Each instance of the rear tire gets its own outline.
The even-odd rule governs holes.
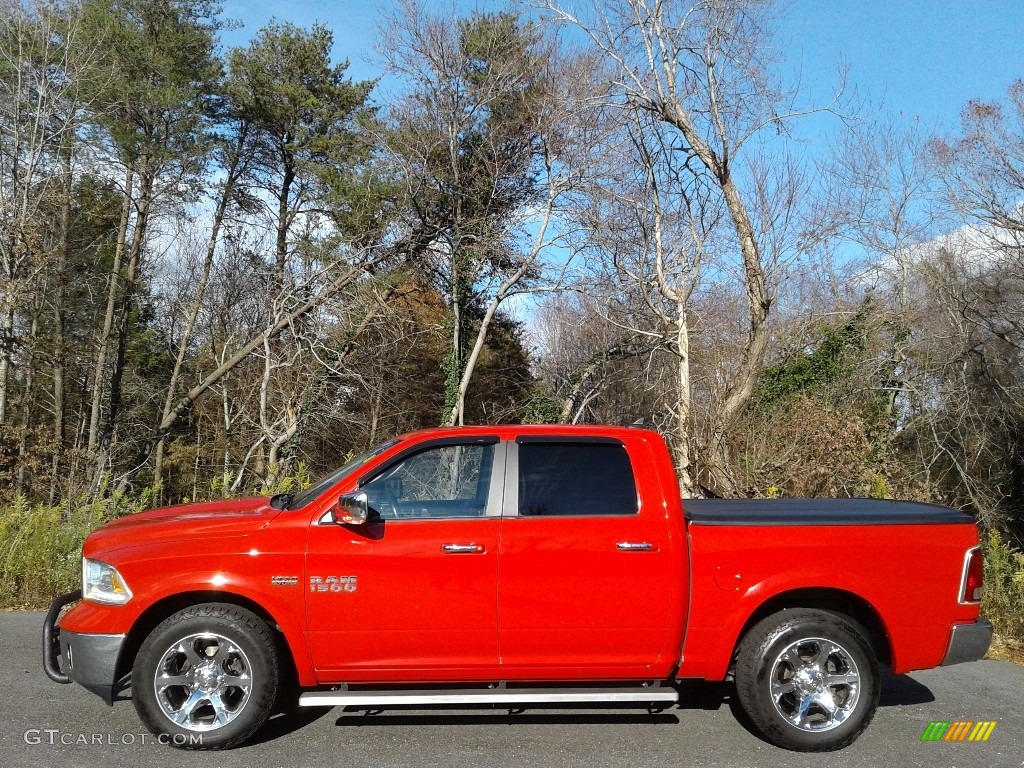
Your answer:
[[[266,720],[274,706],[278,685],[277,652],[272,631],[263,620],[248,610],[231,604],[209,603],[190,607],[177,612],[158,625],[142,643],[132,673],[132,698],[140,720],[163,743],[186,749],[222,749],[234,747],[248,740]]]
[[[840,750],[854,741],[868,725],[878,705],[880,690],[878,666],[865,632],[859,625],[844,615],[821,610],[790,609],[768,617],[754,626],[741,641],[735,667],[735,683],[739,703],[758,732],[770,742],[787,749],[809,752]]]

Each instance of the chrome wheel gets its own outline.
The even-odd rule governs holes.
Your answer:
[[[220,728],[232,722],[244,709],[249,699],[252,688],[251,665],[245,652],[234,642],[220,634],[205,632],[189,635],[172,644],[162,655],[156,667],[153,684],[156,701],[163,715],[180,728],[190,731],[208,731]]]
[[[794,727],[809,732],[828,731],[841,725],[855,709],[860,696],[861,680],[859,669],[850,652],[836,641],[818,637],[798,639],[783,649],[773,662],[768,683],[770,698],[777,712]]]
[[[810,752],[819,752],[840,749],[853,742],[871,721],[879,700],[880,678],[874,650],[863,627],[848,616],[833,611],[807,608],[791,608],[769,615],[750,628],[739,644],[734,670],[737,697],[744,712],[757,732],[768,741],[788,749]]]

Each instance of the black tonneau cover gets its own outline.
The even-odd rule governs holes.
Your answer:
[[[799,525],[880,525],[974,524],[973,518],[965,513],[945,506],[916,502],[857,498],[853,499],[712,499],[683,499],[685,518],[693,525],[770,526]]]

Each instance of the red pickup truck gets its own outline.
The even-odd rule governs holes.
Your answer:
[[[82,589],[55,600],[44,626],[44,668],[55,682],[77,682],[109,702],[128,685],[141,721],[168,743],[209,749],[236,746],[251,737],[285,696],[303,706],[503,705],[616,703],[660,709],[677,703],[683,679],[733,680],[740,705],[767,741],[805,752],[840,749],[866,728],[879,702],[879,661],[899,673],[982,658],[990,643],[991,625],[979,616],[983,568],[973,519],[953,509],[916,503],[872,500],[681,500],[669,452],[658,433],[630,427],[502,426],[429,430],[401,436],[355,460],[300,494],[169,507],[131,515],[98,528],[84,543]]]

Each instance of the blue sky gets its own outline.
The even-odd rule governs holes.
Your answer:
[[[891,114],[920,119],[928,126],[955,130],[960,110],[969,99],[995,100],[1016,79],[1024,78],[1024,49],[1021,44],[1024,27],[1024,2],[1018,0],[792,0],[780,17],[781,36],[790,40],[786,50],[790,65],[802,64],[803,86],[819,99],[825,98],[836,81],[836,71],[843,61],[848,67],[848,84],[855,87],[865,101],[876,106],[882,103]]]
[[[1012,81],[1024,76],[1024,0],[787,0],[778,10],[779,37],[787,66],[802,73],[801,84],[809,102],[826,102],[838,82],[838,69],[844,62],[848,69],[847,84],[856,88],[863,102],[872,110],[881,105],[895,116],[921,120],[929,128],[955,130],[960,109],[969,98],[998,99]],[[335,33],[335,58],[351,60],[350,74],[357,79],[379,77],[380,67],[372,62],[377,22],[388,6],[388,2],[370,3],[347,0],[305,3],[273,0],[225,0],[225,16],[243,21],[245,27],[224,36],[225,45],[240,45],[272,17],[306,26],[321,20]],[[456,6],[463,10],[499,8],[501,3],[459,0]],[[439,2],[438,8],[451,8],[451,2]]]

